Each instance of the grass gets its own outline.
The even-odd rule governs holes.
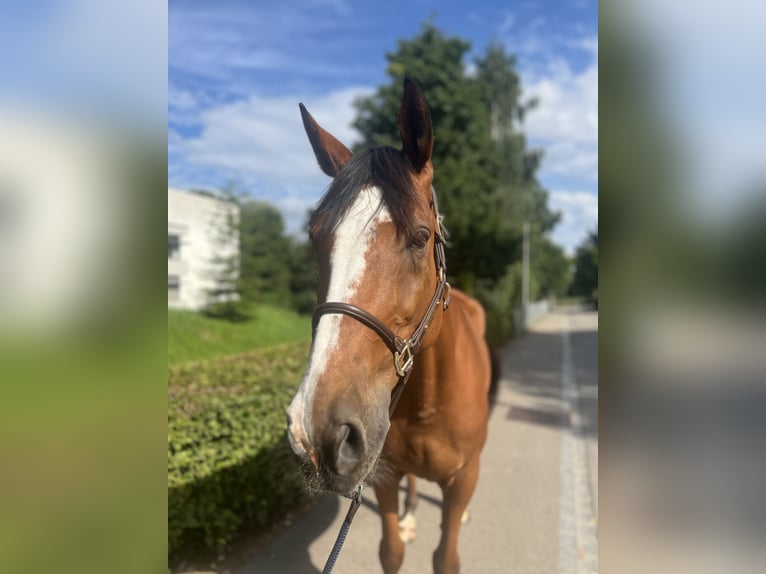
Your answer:
[[[223,356],[243,353],[266,347],[286,343],[309,341],[311,336],[311,318],[282,308],[260,305],[254,310],[252,319],[246,322],[236,323],[210,318],[193,311],[176,310],[168,309],[168,364],[176,364],[194,361],[203,361]]]

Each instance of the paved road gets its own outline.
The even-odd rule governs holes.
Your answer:
[[[470,506],[471,520],[462,528],[459,544],[463,574],[486,573],[542,574],[596,572],[597,480],[597,313],[562,308],[537,322],[526,336],[504,347],[502,357],[503,376],[490,420],[489,438],[483,454],[480,480]],[[321,571],[347,509],[348,501],[329,495],[310,511],[299,518],[274,541],[233,571],[237,574],[314,574]],[[365,504],[358,512],[334,572],[338,574],[381,571],[377,555],[381,529],[373,491],[365,494]],[[431,571],[431,555],[438,543],[441,491],[433,484],[418,480],[420,501],[417,512],[418,538],[406,547],[402,574],[421,574]]]

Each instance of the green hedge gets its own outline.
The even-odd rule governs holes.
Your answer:
[[[307,495],[285,436],[285,411],[300,381],[308,355],[308,342],[272,348],[249,354],[202,363],[170,367],[168,385],[168,509],[169,553],[174,554],[186,546],[204,544],[212,549],[229,543],[241,527],[266,525],[279,518],[288,507],[305,501]]]

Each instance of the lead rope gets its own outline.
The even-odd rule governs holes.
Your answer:
[[[352,500],[345,518],[337,537],[331,552],[326,562],[323,570],[323,574],[330,574],[335,565],[337,559],[347,536],[351,523],[358,509],[361,505],[362,499],[362,492],[365,486],[361,483],[358,488],[354,493]]]

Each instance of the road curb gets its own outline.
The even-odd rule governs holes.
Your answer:
[[[560,458],[560,482],[561,486],[559,528],[559,574],[596,574],[598,570],[598,548],[596,507],[589,466],[588,443],[584,434],[572,359],[569,317],[563,315],[564,327],[562,335],[562,401],[569,414],[570,426],[562,430]]]

